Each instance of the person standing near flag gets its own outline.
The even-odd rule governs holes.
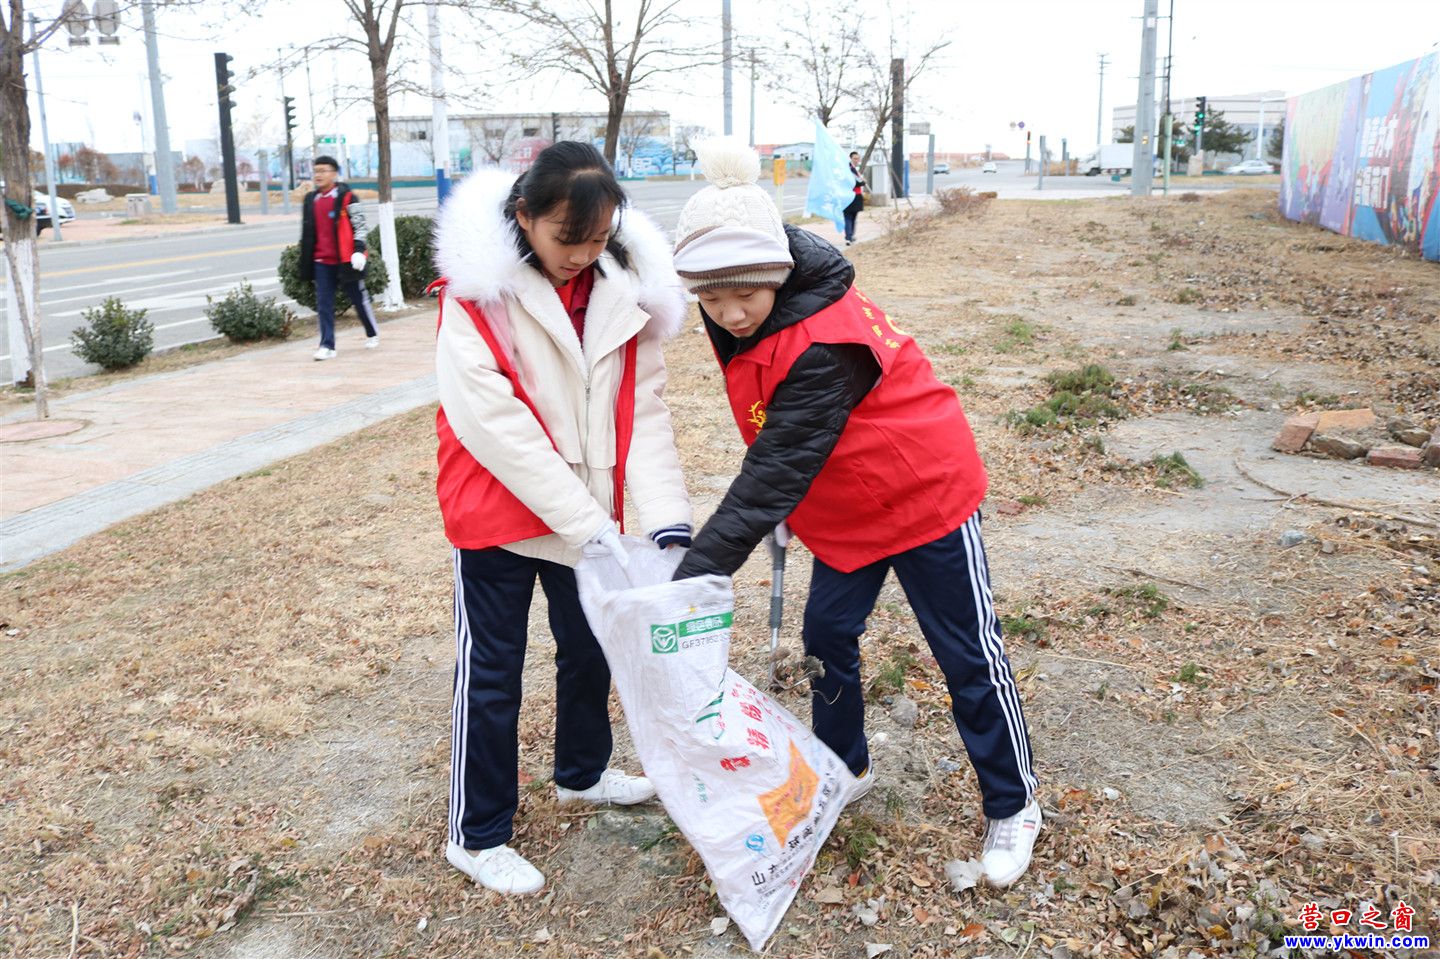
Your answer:
[[[859,169],[860,157],[858,152],[852,151],[849,155],[849,170],[855,181],[853,189],[855,199],[843,210],[845,229],[845,235],[846,245],[852,245],[855,240],[855,233],[858,215],[864,209],[863,191],[869,187]]]

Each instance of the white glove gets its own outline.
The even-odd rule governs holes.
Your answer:
[[[781,549],[785,549],[788,545],[791,539],[791,532],[786,522],[782,521],[774,530],[774,534],[776,545]]]
[[[357,251],[352,254],[350,260],[350,264],[353,269],[357,271],[363,271],[366,263],[366,253]]]
[[[586,542],[585,546],[596,546],[607,550],[616,561],[623,567],[628,565],[628,555],[620,538],[617,526],[613,520],[607,520],[606,524]]]

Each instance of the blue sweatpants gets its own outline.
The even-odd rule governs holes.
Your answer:
[[[335,296],[337,287],[341,288],[353,305],[368,337],[374,337],[377,332],[368,293],[360,279],[352,278],[340,281],[340,265],[314,262],[314,279],[316,299],[316,309],[321,348],[335,349]]]
[[[1037,786],[1020,698],[1003,646],[1000,625],[994,610],[978,511],[958,530],[934,541],[845,574],[815,559],[802,634],[807,654],[818,657],[825,666],[825,675],[812,683],[813,730],[858,775],[870,765],[864,729],[864,692],[861,684],[859,642],[889,569],[894,569],[949,687],[954,720],[978,778],[986,818],[1006,818],[1021,811]]]
[[[608,704],[611,672],[580,606],[573,568],[493,548],[454,551],[455,617],[457,653],[452,710],[452,750],[449,839],[472,851],[504,844],[514,835],[512,821],[518,805],[518,722],[530,607],[537,576],[547,596],[550,628],[556,644],[556,682],[554,780],[558,786],[583,791],[600,780],[613,749]]]

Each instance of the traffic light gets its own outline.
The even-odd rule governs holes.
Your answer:
[[[226,190],[227,221],[234,224],[240,223],[239,189],[231,114],[235,104],[232,98],[235,91],[234,74],[228,67],[234,58],[225,53],[217,51],[214,55],[216,73],[217,95],[222,161]]]
[[[1203,129],[1205,124],[1207,105],[1207,98],[1203,96],[1197,98],[1196,103],[1194,119],[1194,128],[1197,133]]]
[[[297,127],[294,102],[294,98],[286,95],[283,100],[285,119],[285,128],[287,132],[287,138],[289,138]]]
[[[229,64],[234,58],[224,53],[215,53],[218,104],[222,111],[227,111],[234,108],[235,104],[231,97],[236,92],[233,84],[234,74],[229,68]]]

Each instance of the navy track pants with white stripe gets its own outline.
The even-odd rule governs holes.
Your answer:
[[[549,620],[556,647],[556,682],[554,782],[568,789],[585,790],[599,781],[611,756],[612,738],[608,707],[610,676],[608,665],[580,607],[574,570],[569,567],[496,549],[454,551],[457,660],[452,707],[452,748],[449,839],[472,851],[509,843],[518,802],[518,723],[530,608],[537,576],[548,600]]]
[[[889,570],[893,568],[915,612],[922,631],[946,679],[952,699],[952,714],[978,778],[986,818],[1005,818],[1020,812],[1037,787],[1027,731],[1016,685],[1003,648],[1000,625],[994,610],[978,510],[961,528],[937,540],[844,574],[815,559],[802,636],[807,653],[822,660],[826,674],[812,683],[813,730],[857,775],[870,765],[864,727],[864,696],[860,675],[859,640]]]

